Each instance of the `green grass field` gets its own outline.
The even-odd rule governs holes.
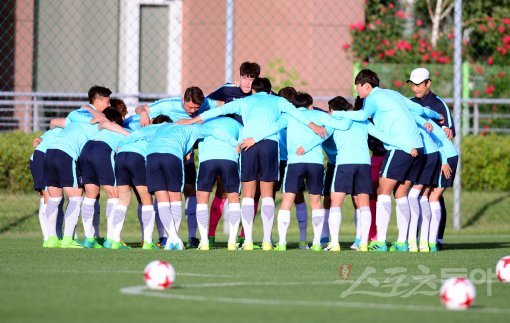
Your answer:
[[[152,322],[259,322],[263,321],[324,322],[333,320],[363,322],[458,322],[468,320],[478,322],[508,322],[510,285],[498,282],[493,272],[498,259],[510,253],[510,231],[508,227],[509,193],[472,194],[466,191],[463,198],[483,200],[463,210],[463,229],[458,233],[449,230],[447,234],[447,249],[436,254],[387,254],[358,253],[348,249],[354,232],[350,207],[345,207],[341,233],[342,252],[332,254],[293,249],[283,253],[257,251],[249,252],[215,249],[208,252],[193,250],[180,251],[108,250],[42,249],[35,212],[38,203],[33,195],[12,196],[1,193],[0,276],[0,317],[3,322],[89,322],[93,321]],[[440,303],[438,293],[442,280],[456,274],[470,278],[476,283],[477,297],[474,308],[463,312],[446,311]],[[178,272],[175,285],[167,291],[150,291],[144,288],[143,271],[146,264],[155,259],[168,260]],[[134,244],[139,241],[136,216],[129,212],[124,239]],[[297,225],[293,220],[288,241],[296,241],[298,236]],[[261,238],[260,218],[256,218],[255,238]],[[351,266],[349,277],[341,276],[343,265]],[[395,221],[393,217],[389,239],[395,238]],[[184,220],[180,235],[185,236],[186,229]],[[218,239],[224,243],[226,236],[220,232]],[[272,235],[277,235],[276,224]]]

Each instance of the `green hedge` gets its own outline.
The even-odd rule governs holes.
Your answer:
[[[463,138],[462,153],[462,185],[465,190],[510,191],[510,136],[496,135],[488,135],[486,136],[469,136]],[[20,132],[0,133],[0,168],[1,172],[0,179],[0,189],[15,192],[32,190],[32,180],[29,165],[29,158],[32,152],[32,141],[38,134],[27,134]]]

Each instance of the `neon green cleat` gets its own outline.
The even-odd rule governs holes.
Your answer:
[[[237,248],[237,244],[235,243],[228,243],[227,248],[227,250],[232,251],[239,249]]]
[[[144,241],[141,249],[146,250],[158,250],[160,249],[155,243],[151,242],[146,242]]]
[[[129,250],[132,248],[128,246],[124,243],[125,242],[119,241],[119,242],[113,241],[111,245],[111,249],[118,250]]]
[[[429,243],[428,246],[429,247],[429,251],[434,253],[439,251],[437,244],[438,243]]]
[[[430,252],[430,250],[429,245],[427,241],[420,241],[419,246],[419,252],[426,252],[424,253]]]
[[[68,236],[64,236],[61,242],[60,247],[61,248],[74,248],[76,249],[83,248],[83,245],[82,245],[77,241],[72,238],[74,237]]]
[[[282,244],[278,243],[274,248],[275,251],[286,251],[287,249],[286,244]]]
[[[325,249],[323,250],[327,251],[336,252],[340,252],[341,250],[339,243],[335,243],[329,242]]]
[[[309,249],[316,252],[322,252],[323,250],[322,246],[320,245],[322,244],[313,244],[311,248]]]
[[[60,241],[57,236],[49,236],[47,241],[43,244],[43,247],[48,248],[59,248],[60,246]]]
[[[208,251],[210,250],[210,244],[209,240],[205,239],[206,240],[201,240],[199,245],[197,249],[197,250]]]
[[[103,244],[103,248],[111,249],[112,245],[114,242],[114,241],[110,239],[106,239]]]
[[[249,251],[253,251],[254,249],[254,247],[253,242],[245,242],[242,246],[242,250]]]
[[[408,243],[408,248],[409,252],[418,252],[418,248],[417,243],[415,240],[409,240]]]
[[[86,248],[100,249],[104,247],[100,245],[95,238],[85,238],[84,242],[83,243],[83,247]]]
[[[271,243],[269,242],[264,241],[263,243],[262,241],[262,250],[265,251],[269,251],[274,249]]]
[[[407,252],[409,251],[408,247],[407,242],[393,242],[390,247],[389,251],[392,252]]]
[[[368,247],[366,243],[361,243],[360,242],[359,247],[357,251],[362,252],[366,252],[368,251]]]
[[[43,240],[42,248],[43,246],[43,248],[47,248],[48,240]]]
[[[298,247],[299,249],[306,250],[310,249],[310,247],[308,245],[307,241],[303,240],[301,240],[300,242],[299,240]]]
[[[372,241],[368,246],[368,250],[372,252],[384,252],[388,251],[388,249],[385,241]]]

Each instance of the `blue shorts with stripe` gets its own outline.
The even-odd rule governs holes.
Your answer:
[[[183,161],[174,155],[167,153],[154,153],[147,156],[147,182],[148,192],[153,193],[159,191],[182,192],[184,184],[184,172]]]
[[[90,140],[85,145],[80,153],[79,162],[82,178],[82,184],[93,184],[98,186],[103,185],[115,186],[116,183],[114,169],[114,164],[115,154],[112,150],[109,145],[102,141],[96,141]]]
[[[196,185],[196,191],[211,192],[218,175],[220,178],[226,193],[240,193],[240,178],[238,165],[239,164],[231,160],[224,160],[219,159],[215,160],[208,160],[199,164],[199,167]]]
[[[324,164],[306,163],[294,163],[287,165],[283,182],[283,193],[292,193],[296,194],[302,191],[306,181],[306,186],[310,194],[318,195],[322,194],[324,182]]]
[[[44,167],[45,153],[36,149],[33,154],[32,160],[30,160],[30,168],[33,179],[34,184],[33,186],[35,191],[41,191],[45,190],[46,186],[44,184]]]
[[[424,156],[424,165],[423,170],[417,179],[415,183],[418,184],[432,187],[436,187],[438,183],[438,171],[439,173],[441,168],[440,153],[435,151],[434,153],[426,154]]]
[[[61,188],[66,187],[72,187],[76,188],[81,185],[79,168],[77,166],[77,161],[75,160],[69,155],[63,151],[58,149],[47,149],[44,161],[44,185],[48,187],[57,187]]]
[[[449,179],[448,179],[442,175],[441,170],[439,170],[439,178],[438,187],[442,188],[453,187],[453,185],[455,177],[458,164],[458,156],[454,156],[447,159],[447,162],[451,169],[451,175]]]
[[[336,165],[334,164],[328,163],[327,166],[324,178],[324,183],[323,196],[330,196],[332,183],[333,183],[333,179],[335,171]]]
[[[247,150],[243,150],[241,153],[241,181],[245,182],[258,180],[267,182],[276,181],[278,180],[279,166],[279,148],[277,141],[267,139],[259,142]]]
[[[379,177],[387,178],[396,180],[400,182],[408,180],[408,181],[415,182],[423,170],[424,164],[424,148],[418,148],[418,157],[413,157],[409,154],[399,149],[387,151],[379,173]]]
[[[145,158],[141,155],[137,153],[133,152],[120,152],[115,157],[115,171],[116,181],[117,185],[142,186],[147,186],[147,182],[146,165]]]
[[[371,165],[367,164],[341,164],[336,166],[334,174],[331,192],[334,193],[346,193],[354,196],[360,194],[372,194],[371,167]]]

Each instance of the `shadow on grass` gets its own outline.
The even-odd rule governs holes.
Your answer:
[[[459,243],[448,243],[444,245],[443,250],[460,250],[481,249],[493,249],[510,248],[510,242],[475,242],[471,243],[467,242],[463,242]]]
[[[18,226],[34,216],[34,214],[28,214],[12,222],[7,224],[2,227],[0,227],[0,234],[2,234]]]
[[[510,198],[510,193],[509,193],[485,204],[461,227],[463,228],[467,228],[474,225],[481,218],[482,218],[490,207],[502,202],[503,201],[508,198]]]

